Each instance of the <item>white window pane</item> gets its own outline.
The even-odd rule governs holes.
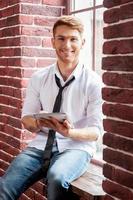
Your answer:
[[[103,4],[103,0],[96,0],[96,5],[102,5]]]
[[[81,58],[88,67],[92,69],[92,52],[93,36],[93,12],[91,11],[87,11],[89,12],[78,13],[74,15],[78,17],[82,20],[82,23],[83,21],[85,27],[85,31],[84,35],[85,37],[85,41],[86,41],[83,49],[82,50],[81,54]]]
[[[72,11],[78,10],[91,7],[93,6],[93,0],[73,0],[71,1],[72,5]]]
[[[103,13],[105,9],[103,8],[99,8],[101,9],[97,9],[96,12],[96,21],[95,36],[96,39],[95,44],[95,71],[96,69],[97,73],[102,74],[101,66],[102,58],[103,54],[102,54],[103,38],[103,28],[104,24],[103,19]]]

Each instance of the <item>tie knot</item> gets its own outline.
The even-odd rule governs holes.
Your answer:
[[[55,73],[55,80],[58,87],[63,90],[63,89],[69,85],[74,81],[75,77],[74,76],[67,82],[66,83],[64,86],[61,85],[60,80]]]

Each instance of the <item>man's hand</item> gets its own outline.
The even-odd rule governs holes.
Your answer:
[[[40,119],[39,122],[40,126],[48,127],[48,128],[52,129],[57,132],[58,132],[65,137],[69,137],[69,135],[70,129],[71,129],[73,128],[71,124],[68,120],[64,120],[64,121],[63,123],[58,121],[58,120],[52,117],[49,119]]]

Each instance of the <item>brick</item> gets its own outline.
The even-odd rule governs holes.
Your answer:
[[[15,81],[15,77],[16,78],[20,78],[22,77],[21,73],[21,69],[19,68],[8,67],[6,70],[7,74],[5,74],[11,78],[8,79],[14,79]],[[13,82],[10,86],[13,84],[14,88],[15,86]],[[18,79],[19,83],[21,81]],[[16,83],[16,85],[17,85],[17,84]]]
[[[36,48],[32,48],[24,47],[22,49],[22,54],[23,56],[34,57],[44,57],[42,58],[47,57],[53,57],[54,59],[55,55],[55,51],[51,49],[45,49],[41,48],[43,49],[39,48],[41,49]]]
[[[10,16],[14,15],[19,13],[19,4],[9,7],[5,7],[5,9],[1,10],[1,14],[0,12],[1,18],[4,17],[4,18]],[[8,21],[8,18],[7,19]],[[15,18],[14,17],[14,19],[15,19]]]
[[[4,39],[0,39],[0,47],[6,47],[13,46],[11,47],[15,46],[19,46],[20,44],[20,37],[15,37],[17,38],[10,38]]]
[[[40,5],[42,6],[36,5],[30,5],[22,4],[21,7],[21,12],[22,14],[35,15],[51,16],[59,17],[61,14],[61,8],[50,6],[52,7],[48,6],[44,6]]]
[[[133,122],[133,107],[129,105],[128,107],[128,105],[116,104],[110,104],[105,102],[103,105],[103,114],[107,116],[109,116],[115,118],[116,118],[116,117],[121,119],[126,120]]]
[[[22,127],[22,125],[20,119],[15,118],[11,116],[9,116],[8,120],[8,124],[13,127],[15,127],[19,129],[23,128]]]
[[[43,180],[36,182],[32,187],[34,190],[43,195],[44,193],[44,189],[46,189],[46,187],[43,182]],[[46,191],[45,190],[45,192],[46,192]]]
[[[129,3],[133,1],[131,0],[121,0],[121,4]]]
[[[15,138],[16,138],[20,139],[21,137],[21,130],[16,129],[18,128],[12,127],[12,126],[8,124],[9,125],[5,125],[4,128],[4,132],[14,137]]]
[[[106,57],[102,58],[102,68],[103,70],[114,71],[131,71],[132,73],[133,69],[133,56],[109,56],[111,57]]]
[[[27,190],[26,189],[25,195],[31,199],[36,199],[34,198],[35,196],[35,191],[30,188]]]
[[[35,200],[39,200],[37,199],[42,200],[47,200],[47,198],[43,196],[38,193],[36,193],[35,196]]]
[[[131,4],[129,4],[122,6],[121,5],[120,12],[120,18],[121,20],[133,18],[133,4],[129,3]]]
[[[127,89],[119,89],[107,88],[103,88],[102,91],[102,95],[103,99],[107,101],[121,103],[125,103],[132,104],[133,102],[133,90]]]
[[[129,40],[118,40],[120,41],[116,40],[114,41],[105,42],[103,46],[103,53],[106,54],[121,54],[132,53],[133,51],[133,42],[132,38],[131,40],[127,39]]]
[[[0,66],[7,66],[8,61],[7,58],[0,58]]]
[[[6,20],[6,27],[16,25],[19,23],[19,15],[15,15],[15,16],[8,17]]]
[[[0,168],[4,170],[5,172],[8,167],[10,165],[6,162],[2,160],[0,160]]]
[[[38,59],[37,62],[37,66],[38,68],[42,67],[46,67],[54,63],[55,63],[55,59],[54,58],[50,59],[45,58],[47,59],[45,59],[41,58],[43,59]]]
[[[29,198],[24,194],[23,193],[19,199],[20,200],[30,200],[30,198]]]
[[[1,105],[2,104],[9,105],[9,99],[5,96],[1,95],[0,98]]]
[[[11,115],[17,118],[20,118],[21,116],[21,110],[17,108],[10,107],[2,105],[1,108],[1,112],[7,115]]]
[[[64,6],[65,2],[64,0],[55,0],[57,1],[53,0],[49,1],[50,0],[42,0],[42,3],[46,5],[60,6]]]
[[[4,133],[0,132],[0,138],[2,142],[4,142],[9,145],[15,148],[20,149],[20,140],[11,136]]]
[[[22,24],[29,25],[33,25],[34,21],[34,17],[32,16],[30,16],[26,15],[28,16],[24,15],[19,15],[19,23]]]
[[[30,57],[24,58],[22,56],[21,61],[21,62],[20,66],[24,68],[32,68],[29,70],[33,70],[31,69],[36,67],[36,65],[35,58],[28,58]]]
[[[118,49],[118,53],[123,54],[127,54],[128,52],[128,54],[133,52],[133,40],[131,39],[127,39],[129,40],[120,40],[119,43]]]
[[[15,58],[8,57],[7,60],[7,65],[10,66],[16,66],[16,67],[20,66],[21,60],[22,59],[18,58],[13,57]]]
[[[1,159],[6,162],[11,163],[12,159],[13,161],[13,156],[9,154],[5,153],[7,152],[1,151]]]
[[[133,28],[132,30],[133,25],[133,21],[129,21],[131,22],[127,22],[115,25],[104,27],[103,34],[104,32],[104,39],[118,38],[125,37],[129,37],[133,36]]]
[[[2,38],[6,37],[4,38],[18,35],[20,35],[20,29],[19,24],[18,26],[7,28],[0,30],[0,37]]]
[[[48,38],[44,38],[42,42],[42,46],[46,48],[52,48],[51,39],[50,37],[46,37]]]
[[[110,164],[105,164],[103,168],[103,173],[105,177],[110,179],[111,180],[115,182],[123,185],[130,188],[133,188],[133,181],[132,183],[133,178],[133,174],[127,171],[125,171],[120,168],[118,168],[114,166],[108,165]]]
[[[133,198],[133,192],[128,188],[124,187],[121,185],[115,183],[108,180],[104,180],[106,181],[103,181],[103,187],[104,191],[113,196],[122,200],[132,200]]]
[[[21,49],[19,48],[0,48],[0,55],[1,57],[6,56],[4,57],[9,57],[12,56],[10,57],[15,56],[20,56],[21,54]]]
[[[8,144],[4,142],[0,142],[0,146],[3,151],[14,156],[15,156],[20,153],[20,149],[19,148],[15,148],[11,145]]]
[[[120,9],[118,8],[113,8],[115,9],[107,10],[105,11],[104,14],[103,18],[105,23],[110,23],[108,24],[118,22],[120,18],[119,11],[120,13]]]
[[[104,7],[109,8],[110,8],[124,4],[130,2],[132,2],[132,0],[110,0],[112,1],[108,0],[104,0],[103,3]]]
[[[48,36],[48,37],[52,36],[51,29],[47,27],[31,27],[33,28],[25,26],[22,25],[21,28],[21,35],[25,35],[29,36],[33,35],[31,36],[43,36],[41,37]]]
[[[131,123],[126,122],[122,121],[115,120],[109,119],[108,120],[107,118],[103,120],[104,130],[108,132],[116,133],[116,134],[131,138],[133,138],[133,133],[132,135],[133,129],[133,124]]]
[[[127,74],[125,73],[121,74],[117,73],[105,72],[102,77],[103,79],[103,81],[106,85],[111,86],[116,86],[122,88],[131,88],[132,90],[133,86],[133,75],[131,74]]]
[[[34,23],[35,25],[44,26],[53,26],[54,22],[58,19],[57,17],[51,18],[43,16],[39,17],[40,16],[36,17],[35,15],[34,19]]]
[[[20,45],[23,46],[33,46],[31,47],[37,46],[41,46],[42,42],[41,38],[33,37],[22,36],[20,40]]]
[[[3,85],[9,86],[8,85],[19,88],[21,87],[21,81],[22,80],[13,78],[5,77],[3,78],[1,78],[0,83]]]
[[[103,159],[108,163],[110,163],[123,168],[124,169],[125,169],[132,172],[133,160],[133,156],[130,154],[126,154],[123,152],[121,152],[115,149],[115,150],[107,148],[106,147],[103,151]]]
[[[112,1],[108,0],[104,0],[103,3],[104,7],[109,8],[114,7],[120,5],[121,1],[122,0],[110,0]]]
[[[114,149],[122,150],[126,152],[133,153],[133,147],[132,149],[133,145],[133,141],[131,139],[122,137],[115,134],[107,133],[105,133],[103,137],[103,144],[104,144]]]
[[[106,54],[117,54],[118,52],[118,46],[120,42],[117,40],[113,41],[109,41],[108,43],[108,41],[103,44],[103,53]]]
[[[1,96],[1,100],[3,103],[5,99],[5,103],[5,104],[9,102],[9,101],[6,100],[8,98],[6,96],[14,97],[19,99],[20,98],[22,97],[22,91],[17,88],[12,88],[9,86],[1,86],[3,87],[0,86],[1,95],[2,94],[5,96]]]
[[[19,109],[20,108],[22,108],[22,100],[21,99],[11,98],[10,98],[8,102],[9,104],[10,105]]]
[[[9,5],[13,5],[19,3],[20,0],[11,0],[13,1],[8,0],[4,1],[5,0],[1,0],[0,7],[1,9],[9,6]]]
[[[42,0],[18,0],[22,3],[27,3],[38,4],[42,3]]]
[[[1,19],[0,22],[0,28],[6,27],[6,19]]]

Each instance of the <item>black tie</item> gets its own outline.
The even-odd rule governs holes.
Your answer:
[[[48,137],[45,148],[44,153],[43,160],[43,164],[42,168],[45,175],[46,174],[50,163],[50,159],[52,154],[52,150],[55,137],[55,131],[53,130],[49,130]],[[62,87],[60,81],[60,80],[55,74],[55,79],[56,83],[59,88],[59,91],[55,100],[54,106],[53,108],[53,112],[59,112],[60,110],[61,105],[62,101],[62,93],[65,87],[66,87],[74,81],[75,77],[71,77],[73,78],[71,79]]]

